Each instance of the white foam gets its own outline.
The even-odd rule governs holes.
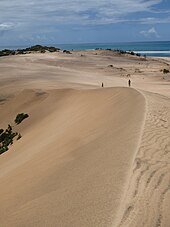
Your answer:
[[[151,54],[159,54],[157,53],[164,54],[168,54],[169,53],[170,55],[170,50],[166,51],[134,51],[134,53],[139,53],[148,54],[146,53]]]

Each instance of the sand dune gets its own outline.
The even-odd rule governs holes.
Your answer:
[[[14,56],[0,59],[0,128],[5,128],[8,123],[12,124],[16,115],[21,112],[28,113],[30,117],[14,128],[22,134],[22,139],[14,142],[9,151],[0,156],[0,226],[6,227],[31,226],[86,227],[103,227],[107,226],[122,227],[169,227],[170,190],[170,106],[169,75],[162,75],[161,69],[168,66],[166,59],[149,59],[145,61],[135,58],[112,56],[111,52],[94,51],[76,52],[71,55],[65,55],[61,53],[53,54],[33,54],[22,56]],[[132,81],[132,86],[136,89],[126,88],[129,77]],[[105,88],[100,88],[103,81]],[[108,67],[111,63],[114,67]]]
[[[25,91],[14,98],[4,108],[5,115],[12,106],[8,120],[13,119],[17,112],[22,110],[30,114],[30,118],[23,123],[20,129],[23,135],[23,139],[17,142],[8,152],[1,156],[0,165],[1,193],[1,206],[0,219],[3,226],[44,226],[55,226],[57,222],[57,226],[101,226],[111,224],[121,199],[121,193],[124,190],[126,179],[129,175],[128,171],[133,161],[134,153],[137,149],[141,130],[141,124],[144,118],[145,100],[142,95],[134,90],[122,88],[113,89],[105,89],[85,91],[65,90],[51,91],[45,94],[38,95],[33,91]]]

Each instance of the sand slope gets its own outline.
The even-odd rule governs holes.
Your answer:
[[[22,139],[14,144],[11,149],[0,157],[0,220],[1,226],[46,226],[77,227],[112,226],[113,222],[119,215],[117,212],[121,202],[130,177],[131,169],[139,144],[145,116],[145,98],[138,92],[133,89],[123,88],[110,88],[106,89],[101,89],[80,91],[71,89],[65,89],[49,91],[42,93],[37,92],[33,90],[26,90],[21,93],[4,104],[0,114],[0,124],[4,125],[12,121],[17,113],[21,111],[27,113],[31,116],[22,123],[19,129],[23,136]]]
[[[163,74],[162,69],[170,69],[169,58],[143,58],[116,54],[111,51],[99,50],[97,51],[76,51],[69,55],[62,53],[33,54],[4,57],[0,58],[0,127],[6,127],[8,123],[13,124],[14,117],[20,112],[25,112],[31,116],[16,129],[23,135],[21,140],[14,143],[8,152],[0,156],[0,226],[5,227],[31,226],[78,227],[170,227],[170,221],[169,217],[170,203],[170,73]],[[130,77],[133,87],[139,91],[125,88]],[[103,81],[104,89],[100,88]]]
[[[158,227],[160,226],[165,227],[170,227],[170,218],[169,214],[170,206],[170,102],[169,98],[161,95],[144,92],[148,103],[147,112],[144,130],[140,147],[138,151],[133,165],[133,169],[129,183],[129,188],[126,194],[123,206],[124,206],[122,218],[119,221],[119,226],[130,227],[149,227],[153,226]]]

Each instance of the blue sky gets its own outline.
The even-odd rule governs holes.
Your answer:
[[[82,43],[109,42],[152,41],[170,40],[170,0],[26,0],[0,0],[0,46],[27,45],[37,44]]]

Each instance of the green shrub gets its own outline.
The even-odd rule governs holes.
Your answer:
[[[15,55],[15,51],[6,49],[2,50],[0,52],[0,57],[5,56],[11,55]]]
[[[5,131],[3,129],[0,129],[0,134],[1,134]]]
[[[70,54],[71,54],[71,52],[67,50],[63,50],[63,53]]]
[[[8,146],[13,144],[13,141],[14,137],[18,135],[18,133],[17,132],[13,132],[12,130],[12,126],[10,125],[8,125],[8,127],[5,131],[2,129],[0,129],[0,153],[1,154],[8,150]]]
[[[24,113],[21,113],[17,115],[15,121],[16,124],[20,124],[23,120],[29,117],[29,115]]]
[[[8,151],[8,147],[4,146],[0,146],[0,154],[4,153],[4,152]]]
[[[169,73],[169,70],[165,69],[163,69],[163,73],[165,74]]]
[[[3,49],[5,50],[0,50],[0,57],[7,56],[11,55],[24,54],[31,52],[31,51],[45,53],[46,51],[53,52],[57,52],[61,49],[54,47],[52,47],[37,45],[33,46],[28,48],[15,50]]]
[[[9,124],[6,130],[2,129],[0,129],[0,154],[4,153],[4,152],[8,151],[9,148],[8,147],[13,144],[13,141],[16,136],[17,136],[16,140],[18,140],[22,138],[21,134],[17,132],[13,132],[13,129],[11,125]],[[17,125],[21,123],[24,119],[29,117],[29,115],[27,114],[21,113],[16,116],[15,122]]]
[[[21,134],[19,132],[17,139],[18,140],[22,138]]]

